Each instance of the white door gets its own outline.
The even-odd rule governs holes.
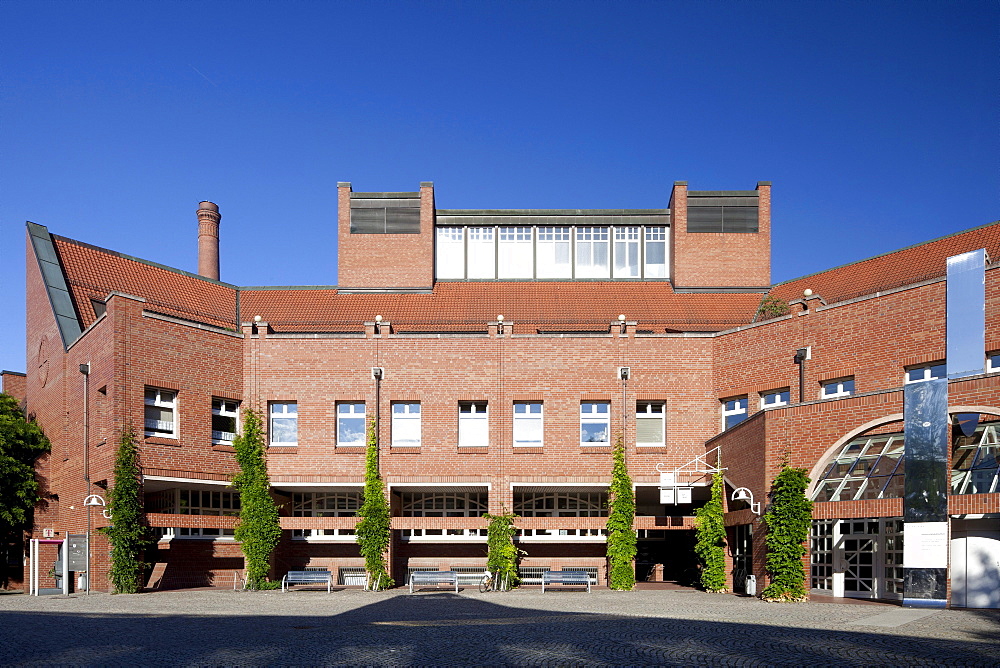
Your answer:
[[[1000,529],[986,528],[986,523],[996,527],[997,520],[966,521],[964,529],[958,529],[953,532],[951,573],[952,591],[952,605],[957,607],[980,608],[1000,608]]]

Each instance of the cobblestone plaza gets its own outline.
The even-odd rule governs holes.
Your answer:
[[[0,665],[537,665],[937,665],[1000,666],[1000,610],[915,610],[871,603],[828,603],[816,596],[810,603],[788,605],[768,604],[752,598],[687,590],[616,592],[606,590],[545,592],[531,588],[508,593],[421,591],[410,596],[403,589],[370,594],[359,590],[274,592],[182,591],[113,596],[105,594],[36,597],[14,594],[0,596]]]

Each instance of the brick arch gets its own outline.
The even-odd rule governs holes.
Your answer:
[[[813,494],[817,481],[817,476],[821,471],[821,467],[828,465],[830,457],[842,448],[846,443],[872,429],[889,423],[903,420],[903,413],[895,413],[871,420],[846,433],[823,452],[822,456],[818,458],[809,472],[810,484],[806,492],[807,497]],[[987,406],[949,406],[948,411],[949,415],[960,413],[976,413],[1000,416],[1000,408]]]

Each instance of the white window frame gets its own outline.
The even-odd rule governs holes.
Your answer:
[[[905,371],[905,384],[920,382],[937,379],[947,378],[947,369],[945,360],[909,367]]]
[[[361,493],[353,492],[296,492],[292,494],[292,517],[355,517],[361,506],[363,499]],[[293,540],[302,540],[318,542],[329,541],[356,541],[356,531],[352,529],[296,529],[291,531]]]
[[[610,228],[605,226],[580,226],[575,228],[575,247],[576,251],[575,266],[575,278],[610,278],[611,274],[612,256]],[[604,247],[604,264],[599,264],[595,261],[598,255],[597,249],[600,245]]]
[[[573,274],[572,241],[573,237],[573,231],[571,227],[559,227],[543,226],[536,229],[536,278],[572,278]],[[565,258],[560,258],[561,254]]]
[[[298,443],[298,421],[297,402],[293,401],[276,401],[269,403],[268,416],[268,437],[270,446],[296,446]],[[275,419],[294,419],[295,423],[295,441],[275,441],[276,431],[274,424]],[[294,407],[294,411],[289,411],[289,407]],[[275,410],[279,408],[280,406],[281,410]]]
[[[986,373],[995,373],[1000,372],[1000,352],[987,353],[986,360],[986,368],[985,366]]]
[[[169,409],[173,418],[171,422],[146,418],[144,413],[145,437],[178,438],[179,426],[177,403],[177,391],[152,387],[146,387],[144,394],[144,405],[162,409]],[[154,427],[150,427],[151,423],[155,423]],[[169,431],[165,425],[170,425]],[[148,396],[153,393],[153,397]]]
[[[762,393],[760,397],[760,401],[761,409],[773,408],[788,405],[790,400],[790,391],[788,387],[783,389],[773,390]]]
[[[489,406],[487,401],[463,401],[459,403],[458,428],[458,447],[489,447]]]
[[[748,396],[741,396],[721,400],[722,406],[723,426],[724,430],[731,429],[747,419],[749,417],[748,410]],[[741,416],[743,417],[730,425],[730,417]]]
[[[422,441],[421,406],[420,402],[406,402],[400,401],[391,403],[391,447],[421,447]],[[402,436],[408,431],[413,431],[414,425],[416,430],[416,439],[403,439]]]
[[[515,401],[513,408],[513,446],[518,447],[544,447],[544,406],[542,401]],[[533,433],[539,434],[537,441],[527,437]],[[525,407],[522,411],[518,413],[518,407]]]
[[[852,396],[855,391],[855,378],[852,376],[829,380],[821,382],[821,399],[837,399]],[[847,383],[851,384],[850,388],[845,387]],[[832,392],[828,391],[832,388]]]
[[[665,445],[666,408],[664,401],[638,401],[636,404],[636,447],[661,447]],[[659,421],[659,434],[657,441],[639,441],[639,430],[640,421],[645,422]]]
[[[232,445],[233,440],[239,432],[239,412],[240,402],[235,400],[227,399],[219,397],[212,397],[212,415],[230,418],[234,420],[234,432],[218,431],[213,428],[211,431],[212,443],[218,445]]]
[[[496,228],[488,226],[466,227],[466,274],[468,279],[496,279]]]
[[[366,406],[365,402],[349,401],[336,402],[336,430],[335,434],[337,447],[364,447],[366,444],[367,422]],[[359,419],[361,420],[362,427],[360,433],[356,439],[352,440],[341,440],[342,427],[342,423],[348,420],[355,421]]]
[[[669,269],[669,256],[668,229],[666,226],[651,226],[644,229],[644,241],[643,274],[644,278],[664,278],[668,277]],[[650,254],[649,250],[652,244],[662,244],[663,252],[663,264],[649,262],[649,258]]]
[[[498,228],[497,255],[497,279],[533,278],[535,273],[534,260],[534,241],[533,226],[503,226]]]
[[[228,491],[225,487],[217,490],[176,489],[176,513],[180,515],[201,515],[238,517],[240,513],[240,492]],[[234,540],[234,529],[196,528],[181,527],[172,529],[172,537],[183,539],[221,540]],[[208,494],[208,505],[191,505],[190,500],[196,493],[200,504]],[[186,495],[190,503],[186,506],[181,506],[181,497]],[[219,494],[219,504],[217,508],[214,504],[214,494]],[[205,533],[215,531],[219,533]]]
[[[580,445],[583,447],[597,447],[610,445],[610,402],[604,401],[585,401],[580,403]],[[592,425],[604,426],[604,440],[598,441],[590,440],[584,441],[584,429],[585,425]],[[603,411],[599,408],[603,406]]]
[[[444,279],[462,279],[466,278],[465,259],[466,252],[465,245],[465,227],[439,227],[436,234],[437,246],[435,250],[436,262],[436,277]]]
[[[639,278],[642,274],[642,249],[643,231],[640,226],[621,226],[614,228],[614,257],[612,270],[614,278]],[[634,264],[629,263],[631,259],[629,256],[634,253]]]

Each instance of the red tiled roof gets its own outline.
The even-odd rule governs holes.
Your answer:
[[[109,292],[116,291],[147,299],[146,309],[173,316],[222,327],[236,327],[236,290],[232,287],[182,272],[151,264],[110,251],[53,235],[53,242],[63,267],[67,282],[81,320],[81,327],[86,329],[96,318],[90,299],[105,300]]]
[[[334,289],[247,289],[241,291],[241,314],[245,321],[258,314],[277,331],[361,331],[362,323],[380,315],[398,331],[486,331],[486,324],[501,314],[520,331],[606,331],[621,313],[638,322],[639,330],[715,331],[750,322],[762,297],[758,293],[677,294],[667,282],[492,282],[440,282],[431,294],[340,294]]]
[[[864,260],[775,285],[770,294],[788,301],[802,298],[804,288],[809,288],[829,304],[942,276],[946,273],[946,258],[983,247],[993,261],[1000,260],[1000,222],[997,222]]]

